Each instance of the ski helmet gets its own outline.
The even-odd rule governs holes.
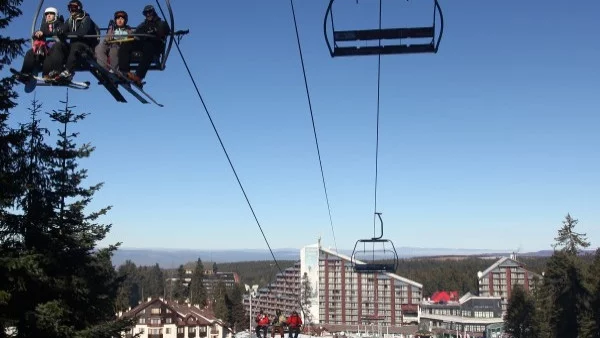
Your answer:
[[[124,10],[119,10],[114,13],[114,20],[115,20],[119,17],[123,17],[125,21],[125,24],[127,24],[128,20],[128,16],[127,12],[123,11]]]
[[[44,16],[49,13],[55,14],[54,15],[54,20],[51,22],[47,22],[50,23],[51,23],[57,20],[59,15],[58,10],[54,7],[47,7],[44,12]],[[45,21],[45,18],[44,19]]]

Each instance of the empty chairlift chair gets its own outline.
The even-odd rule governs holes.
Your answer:
[[[383,222],[381,218],[381,213],[376,213],[379,218],[381,226],[381,234],[380,236],[367,239],[359,239],[356,243],[351,258],[351,262],[355,272],[364,273],[389,272],[394,273],[398,267],[398,256],[392,241],[383,238]]]
[[[437,53],[443,34],[443,15],[438,1],[434,0],[433,18],[433,22],[431,26],[420,27],[390,28],[358,30],[336,30],[333,17],[333,4],[336,0],[330,0],[324,19],[324,30],[325,40],[332,57],[347,56],[398,54]],[[357,46],[359,42],[374,41],[384,41],[386,45],[380,44],[372,46]],[[330,22],[333,38],[333,43],[331,43],[327,30],[328,22]],[[439,32],[436,39],[436,17],[439,16]],[[412,42],[412,39],[420,39],[420,43],[410,44],[406,42]],[[347,44],[355,41],[356,46],[347,46]],[[349,0],[338,0],[338,2],[344,2]],[[421,42],[425,39],[430,39],[426,42]],[[344,42],[344,46],[339,45]]]

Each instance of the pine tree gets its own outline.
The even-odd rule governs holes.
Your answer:
[[[146,279],[147,283],[146,285],[147,293],[149,297],[163,297],[165,292],[165,278],[163,272],[158,263],[157,263],[146,271]]]
[[[22,53],[26,39],[14,39],[0,34],[0,71],[6,65],[10,65],[14,59]],[[0,123],[3,123],[7,118],[7,111],[16,106],[15,100],[18,96],[13,88],[17,81],[12,77],[0,79]],[[0,30],[6,29],[12,22],[16,18],[22,15],[22,12],[19,8],[23,0],[0,0],[0,13],[2,14],[0,18]],[[0,145],[2,145],[2,139],[0,139]]]
[[[536,287],[533,291],[533,296],[535,303],[536,308],[535,312],[536,316],[536,322],[539,329],[539,338],[548,338],[551,336],[550,331],[550,314],[552,306],[550,296],[549,294],[550,290],[544,285],[543,280],[535,283]]]
[[[22,165],[17,181],[26,183],[11,209],[2,204],[1,226],[3,237],[0,245],[0,286],[6,296],[0,314],[3,328],[13,326],[19,337],[115,337],[133,323],[124,320],[114,321],[115,301],[120,281],[112,264],[111,257],[117,246],[100,249],[95,249],[96,243],[104,238],[111,226],[97,223],[98,218],[107,212],[109,207],[88,214],[85,209],[101,184],[86,188],[80,185],[87,178],[86,171],[78,168],[78,161],[82,158],[89,156],[93,149],[89,145],[77,146],[74,141],[78,133],[70,133],[69,128],[76,122],[84,118],[85,114],[73,114],[66,98],[65,109],[49,114],[52,120],[61,126],[56,147],[48,147],[34,114],[30,125],[21,128],[28,136],[22,151],[16,152],[16,162]],[[34,103],[34,111],[39,110]]]
[[[243,304],[243,299],[244,289],[242,285],[238,284],[234,284],[234,285],[229,291],[228,296],[230,303],[229,315],[230,321],[229,325],[233,328],[235,333],[241,328],[245,328],[249,326],[248,318],[245,311]]]
[[[185,283],[186,283],[185,279],[186,277],[185,269],[183,265],[180,265],[177,271],[177,281],[175,285],[174,294],[175,299],[180,302],[183,302],[187,300],[189,296],[188,287]]]
[[[504,319],[505,325],[505,332],[514,338],[539,338],[539,329],[537,321],[536,306],[535,301],[532,296],[519,285],[516,285],[511,292],[511,297],[508,304],[507,312]]]
[[[130,260],[128,260],[119,267],[117,272],[122,281],[118,293],[116,303],[116,307],[118,311],[125,311],[129,309],[129,307],[134,307],[137,305],[141,298],[139,290],[139,279],[138,270],[135,264]]]
[[[213,309],[215,316],[220,319],[227,323],[230,323],[230,316],[229,307],[230,301],[228,296],[226,287],[223,281],[220,280],[214,288],[213,293],[213,305],[214,303]]]
[[[588,275],[590,278],[590,282],[592,294],[591,304],[590,323],[589,327],[590,337],[600,338],[600,248],[596,250],[593,262],[590,267]]]
[[[13,88],[16,83],[13,77],[0,79],[0,273],[6,276],[9,268],[8,264],[10,257],[2,255],[8,251],[14,250],[20,240],[18,232],[14,231],[16,224],[20,221],[19,217],[7,211],[18,207],[18,203],[26,188],[26,178],[23,172],[25,159],[23,153],[27,134],[21,129],[10,128],[8,124],[10,109],[15,107],[17,95]],[[13,39],[0,33],[0,70],[11,63],[22,52],[25,39]],[[20,16],[22,12],[19,8],[23,0],[0,0],[0,30],[6,29],[14,19]],[[0,335],[4,334],[4,328],[12,324],[8,318],[3,315],[8,309],[8,304],[13,296],[9,293],[12,286],[9,280],[0,278]]]
[[[49,239],[47,233],[47,220],[52,214],[52,208],[48,206],[48,202],[51,198],[50,185],[47,176],[48,154],[52,149],[43,142],[45,134],[44,129],[39,127],[38,115],[42,106],[34,98],[31,109],[31,122],[21,127],[20,134],[24,137],[18,146],[13,143],[12,162],[12,168],[8,169],[8,176],[13,180],[13,186],[18,188],[10,198],[10,204],[2,204],[2,237],[0,243],[0,270],[3,274],[0,283],[6,283],[1,289],[6,301],[0,315],[4,327],[13,327],[26,326],[18,332],[26,331],[28,317],[32,317],[31,311],[35,309],[40,297],[44,297],[44,289],[37,288],[35,283],[43,283],[48,277],[44,275],[44,262],[40,260],[44,255],[44,250]],[[7,172],[3,170],[2,177]]]
[[[574,231],[575,226],[577,225],[578,221],[577,219],[573,219],[569,213],[565,217],[562,228],[558,232],[558,236],[555,238],[556,244],[554,244],[554,248],[559,247],[563,247],[562,250],[570,254],[577,255],[582,248],[586,248],[590,246],[590,244],[586,239],[586,233],[578,233]]]
[[[190,299],[192,304],[197,304],[201,307],[207,306],[207,291],[204,285],[204,266],[201,259],[199,257],[197,261],[192,275],[190,285]]]
[[[576,256],[563,251],[556,251],[547,264],[547,269],[542,287],[546,289],[545,292],[548,297],[545,302],[550,333],[551,337],[562,338],[579,337],[581,330],[580,324],[588,312],[589,300],[590,295],[585,283],[585,277],[580,263]]]
[[[301,282],[300,303],[301,305],[305,323],[308,324],[312,323],[313,318],[312,317],[311,309],[312,303],[312,298],[314,295],[310,279],[307,273],[303,274]]]
[[[7,122],[9,113],[0,113],[0,337],[4,337],[6,328],[15,326],[17,322],[15,315],[10,313],[13,311],[16,297],[14,290],[15,284],[20,282],[18,274],[23,274],[27,271],[17,259],[22,241],[21,226],[23,218],[18,211],[21,199],[27,188],[27,176],[24,171],[27,163],[25,152],[27,134],[23,128],[19,129],[10,128]],[[4,109],[8,108],[6,104],[0,103],[4,105]]]

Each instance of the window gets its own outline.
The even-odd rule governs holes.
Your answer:
[[[171,328],[165,328],[165,332],[166,334],[170,334],[171,332]]]
[[[160,314],[161,312],[161,308],[152,308],[151,310],[151,314]]]
[[[170,318],[166,318],[165,321],[167,324],[171,324],[172,322],[172,318],[168,317]]]
[[[156,325],[160,325],[161,323],[161,318],[151,318],[150,320],[150,324]]]
[[[138,320],[138,323],[141,324],[145,324],[146,322],[146,318],[142,317],[141,316]]]

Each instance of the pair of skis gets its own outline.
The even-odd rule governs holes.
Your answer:
[[[88,55],[83,56],[90,67],[90,71],[96,78],[118,102],[126,103],[127,101],[118,89],[119,85],[129,92],[139,101],[144,104],[153,103],[160,107],[165,106],[159,103],[154,99],[133,81],[127,78],[124,74],[113,68],[110,71],[98,64],[98,62]],[[36,75],[24,74],[12,68],[10,70],[14,75],[17,80],[25,85],[25,92],[30,93],[34,91],[37,86],[58,86],[67,87],[75,89],[87,89],[91,86],[89,81],[81,82],[72,80],[49,78],[43,78]]]
[[[129,79],[119,71],[106,64],[106,68],[102,66],[94,59],[84,54],[85,61],[90,65],[90,71],[118,102],[127,102],[126,100],[120,92],[118,88],[119,85],[125,89],[143,104],[149,104],[148,100],[160,107],[165,106],[159,103],[154,99],[138,85],[133,81]],[[110,67],[110,71],[106,69]]]
[[[20,72],[13,68],[10,68],[11,73],[14,74],[17,80],[25,85],[25,92],[30,93],[34,91],[37,86],[64,86],[75,89],[87,89],[91,86],[89,81],[82,82],[70,80],[71,81],[64,81],[59,79],[47,78],[43,78],[36,75],[24,74]]]

